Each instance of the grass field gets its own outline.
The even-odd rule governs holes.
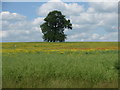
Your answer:
[[[117,62],[118,62],[118,43],[116,42],[77,42],[57,43],[52,43],[40,42],[42,43],[36,42],[32,42],[30,43],[3,43],[2,46],[2,54],[3,76],[3,88],[113,88],[118,87],[118,71],[120,67],[119,66]]]

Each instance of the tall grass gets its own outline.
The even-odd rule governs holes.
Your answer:
[[[117,71],[115,67],[115,63],[117,62],[118,58],[118,52],[113,50],[114,51],[102,51],[84,52],[66,52],[62,53],[52,52],[48,53],[44,52],[28,53],[4,53],[3,56],[3,88],[50,88],[84,88],[103,87],[109,87],[109,88],[113,87],[117,87],[117,80],[118,75]]]

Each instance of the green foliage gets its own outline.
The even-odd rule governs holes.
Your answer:
[[[41,25],[40,25],[42,32],[44,35],[43,37],[44,41],[51,42],[59,42],[57,41],[62,42],[64,42],[66,38],[66,36],[68,35],[64,34],[64,30],[65,28],[72,29],[72,23],[71,25],[70,20],[66,20],[65,16],[63,15],[62,14],[60,11],[55,11],[57,10],[50,12],[44,20],[46,22],[44,23]]]
[[[13,55],[14,54],[4,54],[3,57],[3,88],[15,88],[13,87],[21,88],[19,87],[26,88],[44,88],[42,87],[49,88],[56,88],[54,87],[60,88],[60,87],[64,88],[68,88],[72,87],[74,88],[78,87],[80,88],[84,88],[86,87],[91,88],[95,86],[100,87],[96,85],[99,83],[107,83],[117,80],[117,72],[115,68],[114,69],[114,64],[117,60],[117,52],[112,54],[110,53],[104,53],[100,52],[97,54],[87,54],[87,55],[84,53],[66,53],[62,54],[58,53],[51,53],[49,54],[41,52],[42,53],[25,53],[17,54],[17,53]],[[108,86],[112,83],[105,87],[107,87],[111,88],[113,86]],[[117,81],[113,83],[117,84]]]

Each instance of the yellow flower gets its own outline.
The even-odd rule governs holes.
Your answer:
[[[60,52],[60,54],[64,54],[64,52]]]

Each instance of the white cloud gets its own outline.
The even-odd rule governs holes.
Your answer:
[[[112,33],[109,33],[102,35],[97,34],[99,33],[81,33],[75,34],[68,36],[68,37],[67,41],[71,41],[69,40],[74,41],[117,41],[118,39],[118,33],[116,32]]]
[[[0,15],[2,16],[2,20],[15,20],[13,21],[18,20],[22,20],[26,19],[26,17],[22,15],[15,13],[11,13],[8,11],[3,11],[5,12],[1,12]]]
[[[38,24],[36,25],[40,24],[39,25],[43,23],[44,23],[44,18],[38,17],[39,18],[35,18],[33,22],[34,25]]]
[[[4,37],[8,36],[7,35],[6,31],[0,31],[0,38]]]
[[[82,11],[83,13],[84,9],[82,5],[78,5],[77,3],[73,3],[67,4],[63,2],[48,2],[42,5],[38,8],[38,15],[42,16],[46,16],[49,12],[54,10],[58,10],[62,11],[62,13],[68,16],[73,15],[79,15]]]
[[[112,12],[110,13],[98,13],[94,12],[94,13],[93,13],[86,12],[82,13],[78,16],[70,16],[70,21],[71,19],[72,23],[76,24],[77,29],[79,26],[79,29],[83,29],[87,30],[96,29],[97,31],[98,28],[102,28],[108,32],[113,32],[117,31],[118,24],[118,20],[117,17],[118,17],[117,13]],[[74,25],[73,26],[74,28]]]
[[[40,6],[38,10],[38,14],[41,16],[46,16],[50,11],[54,10],[58,10],[62,11],[63,14],[70,18],[71,22],[73,23],[73,27],[76,27],[72,29],[84,29],[88,31],[89,30],[98,29],[96,28],[101,28],[101,27],[108,32],[114,32],[118,30],[112,27],[115,26],[113,27],[118,27],[117,24],[117,3],[115,2],[90,2],[89,6],[90,7],[86,8],[84,6],[77,3],[65,3],[60,1],[59,3],[55,2],[56,3],[52,2],[49,2],[44,4]]]
[[[119,2],[91,2],[90,5],[90,7],[94,8],[96,11],[97,12],[101,12],[99,13],[104,12],[116,12],[117,11],[118,3]]]
[[[118,38],[118,33],[117,32],[113,32],[106,35],[102,35],[104,36],[100,37],[100,40],[116,40],[117,42]]]
[[[84,41],[82,40],[86,41],[90,41],[97,40],[95,41],[99,40],[100,35],[96,33],[91,34],[89,33],[79,33],[77,34],[76,34],[69,36],[68,41],[70,40],[75,41]]]
[[[71,30],[66,29],[65,32],[68,36],[67,42],[68,41],[78,41],[103,40],[117,40],[117,35],[118,31],[117,29],[118,25],[117,18],[118,17],[117,12],[117,3],[109,2],[111,3],[105,2],[107,3],[100,3],[92,2],[84,4],[84,5],[76,3],[65,3],[60,0],[57,0],[56,2],[53,0],[48,1],[50,2],[44,3],[39,7],[37,12],[39,16],[40,17],[35,18],[32,20],[31,21],[26,19],[28,17],[19,14],[17,13],[13,13],[6,11],[0,13],[2,16],[3,35],[0,34],[0,37],[3,37],[3,40],[7,41],[11,40],[12,41],[30,41],[34,40],[35,41],[42,40],[42,33],[40,29],[40,24],[41,24],[45,21],[43,20],[49,12],[55,10],[60,10],[65,16],[66,14],[66,18],[70,19],[73,25],[73,30],[69,31]],[[87,7],[83,6],[86,5]],[[103,31],[105,32],[102,32]]]
[[[0,13],[2,16],[2,31],[0,33],[1,33],[0,35],[0,39],[1,37],[3,41],[41,41],[42,39],[42,33],[39,26],[43,20],[42,19],[44,18],[36,18],[32,21],[26,20],[25,16],[21,15],[20,15],[17,13],[13,13],[6,11],[8,12],[2,12]]]

